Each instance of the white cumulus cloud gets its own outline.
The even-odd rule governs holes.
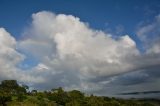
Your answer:
[[[44,11],[35,13],[32,16],[32,21],[31,25],[24,33],[24,39],[17,41],[7,32],[2,28],[0,31],[0,37],[2,38],[2,42],[0,38],[0,48],[1,46],[0,57],[1,59],[0,64],[5,71],[0,71],[2,79],[9,78],[16,78],[21,80],[21,81],[33,83],[33,86],[38,87],[43,89],[48,88],[62,86],[69,90],[74,88],[87,91],[92,91],[104,89],[103,82],[107,83],[111,82],[107,80],[108,77],[113,76],[146,68],[146,67],[151,66],[158,65],[160,61],[159,56],[158,58],[150,54],[153,52],[141,54],[137,48],[135,41],[130,38],[129,35],[124,35],[118,38],[119,39],[114,39],[111,35],[99,30],[95,30],[91,28],[87,24],[83,22],[77,17],[71,15],[59,14],[55,14],[51,12]],[[24,71],[19,67],[16,66],[21,62],[26,58],[27,58],[28,54],[31,55],[37,59],[39,63],[35,66],[30,69]],[[19,53],[17,49],[24,52]],[[93,82],[97,79],[97,83]],[[157,49],[157,47],[154,48]]]

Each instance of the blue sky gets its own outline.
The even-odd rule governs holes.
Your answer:
[[[100,0],[102,1],[94,0],[71,0],[67,1],[63,0],[21,0],[12,1],[6,0],[1,0],[0,3],[0,14],[1,12],[0,19],[0,25],[3,26],[9,30],[12,34],[14,36],[18,38],[21,34],[21,33],[27,24],[28,25],[31,19],[31,14],[34,13],[38,12],[43,10],[52,11],[58,14],[58,13],[71,14],[78,17],[83,21],[89,23],[90,27],[97,29],[104,30],[108,28],[114,29],[117,25],[122,25],[125,29],[125,33],[131,34],[131,36],[134,36],[136,27],[141,21],[145,21],[152,20],[160,11],[160,5],[159,7],[160,1],[158,0],[140,0],[142,1],[136,0],[131,1],[125,0]]]
[[[160,70],[160,48],[159,44],[160,40],[160,0],[13,0],[0,0],[0,59],[1,59],[0,64],[1,65],[0,72],[4,74],[0,76],[0,80],[7,79],[16,79],[26,83],[38,89],[48,89],[61,86],[68,90],[73,89],[78,89],[88,93],[94,93],[100,95],[106,95],[113,96],[113,93],[123,93],[123,89],[128,92],[145,91],[156,91],[160,89],[159,68]],[[8,62],[8,66],[3,65]],[[105,91],[105,90],[111,91],[109,93]],[[2,70],[8,70],[6,72]],[[76,17],[80,19],[79,21]]]

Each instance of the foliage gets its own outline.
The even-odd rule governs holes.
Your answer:
[[[77,90],[68,91],[64,91],[62,87],[52,89],[49,91],[40,91],[42,92],[35,90],[29,91],[29,87],[26,85],[19,85],[16,80],[5,80],[1,82],[0,87],[0,106],[42,106],[160,106],[160,101],[158,100],[141,100],[127,99],[129,100],[122,99],[112,98],[101,96],[96,96],[92,95],[88,96],[85,96],[85,94]]]

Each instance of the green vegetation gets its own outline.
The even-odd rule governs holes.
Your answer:
[[[28,91],[29,87],[25,85],[19,85],[16,80],[5,80],[1,82],[0,87],[0,106],[160,106],[160,101],[158,100],[131,100],[133,99],[128,100],[112,98],[99,96],[89,95],[91,96],[85,96],[85,94],[77,90],[68,91],[64,91],[63,88],[60,87],[56,89],[53,89],[49,91],[40,92],[36,90]]]

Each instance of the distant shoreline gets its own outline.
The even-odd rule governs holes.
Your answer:
[[[155,94],[160,93],[160,91],[144,91],[142,92],[132,92],[120,93],[117,95],[135,95],[148,94]]]

